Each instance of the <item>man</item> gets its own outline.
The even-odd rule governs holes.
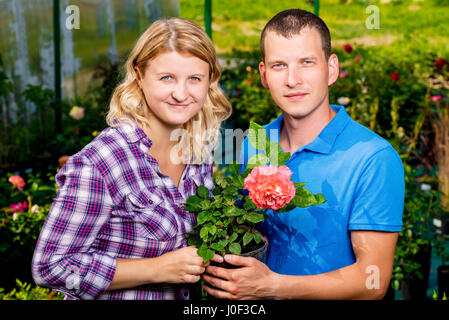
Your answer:
[[[269,240],[267,265],[253,258],[228,255],[224,257],[228,263],[242,267],[237,269],[225,269],[212,266],[207,267],[203,278],[209,285],[204,286],[207,292],[219,298],[236,299],[382,299],[389,286],[398,234],[402,227],[402,216],[405,187],[402,163],[397,153],[387,141],[351,119],[342,106],[329,105],[328,89],[338,78],[339,65],[337,56],[331,53],[329,30],[320,18],[306,11],[294,9],[279,13],[269,21],[262,32],[261,41],[262,61],[259,66],[262,84],[269,90],[283,114],[265,127],[271,139],[279,142],[284,152],[291,152],[291,158],[285,163],[293,172],[292,178],[293,182],[307,182],[306,188],[313,193],[322,193],[327,200],[323,205],[297,209],[281,214],[270,213],[268,219],[257,227]],[[243,167],[256,151],[245,139],[243,146]]]

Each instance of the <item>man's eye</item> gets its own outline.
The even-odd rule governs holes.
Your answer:
[[[303,62],[305,63],[304,64],[308,65],[312,65],[313,63],[313,61],[307,60]]]
[[[284,66],[282,65],[284,64],[278,63],[274,64],[273,63],[273,68],[278,69]]]

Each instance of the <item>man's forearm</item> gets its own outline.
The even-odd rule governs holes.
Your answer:
[[[354,264],[343,268],[322,274],[306,276],[298,276],[275,274],[275,279],[271,282],[276,284],[273,288],[273,296],[277,299],[321,299],[325,300],[338,299],[381,299],[388,288],[391,273],[385,272],[386,273],[379,272],[380,279],[378,288],[367,285],[367,281],[370,274],[364,272],[367,270],[355,262]]]

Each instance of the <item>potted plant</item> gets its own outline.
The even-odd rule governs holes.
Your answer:
[[[326,201],[322,194],[313,194],[305,188],[303,182],[293,183],[290,177],[292,173],[284,164],[290,157],[290,153],[282,152],[279,143],[269,141],[267,133],[263,127],[251,121],[248,135],[249,141],[258,151],[248,162],[246,169],[241,173],[240,165],[235,162],[229,165],[229,176],[214,175],[215,187],[211,194],[205,186],[198,186],[197,194],[189,197],[184,206],[186,210],[197,214],[197,223],[191,232],[187,234],[188,244],[197,246],[199,254],[205,262],[209,261],[216,253],[222,255],[229,253],[238,255],[255,256],[260,260],[264,262],[264,253],[267,246],[267,242],[256,229],[257,224],[266,218],[268,209],[277,213],[290,211],[296,207],[307,207],[313,205],[320,205]]]

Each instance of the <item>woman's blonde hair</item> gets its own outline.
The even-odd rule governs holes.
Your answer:
[[[231,115],[232,107],[219,86],[221,71],[213,44],[205,32],[196,24],[188,20],[180,18],[163,18],[154,22],[139,38],[125,64],[126,75],[122,83],[114,90],[106,119],[109,126],[117,126],[119,122],[128,122],[132,119],[145,128],[149,127],[150,112],[136,79],[135,67],[143,77],[148,63],[161,53],[174,51],[180,53],[193,55],[209,64],[209,74],[210,85],[205,103],[199,112],[184,125],[184,133],[179,135],[179,150],[183,150],[183,160],[192,163],[201,163],[210,157],[211,148],[215,145],[221,123]]]

